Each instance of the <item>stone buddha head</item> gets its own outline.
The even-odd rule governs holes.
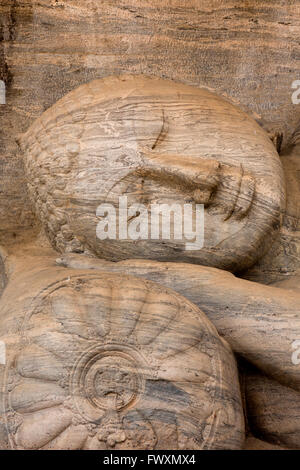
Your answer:
[[[279,158],[271,140],[259,125],[233,104],[209,91],[152,77],[128,75],[97,80],[81,86],[65,96],[41,116],[31,127],[22,139],[24,149],[29,190],[37,212],[53,245],[60,251],[88,252],[105,259],[116,260],[138,258],[195,263],[236,271],[251,266],[268,247],[279,226],[285,197],[283,175]],[[158,211],[155,218],[151,219],[154,210]]]

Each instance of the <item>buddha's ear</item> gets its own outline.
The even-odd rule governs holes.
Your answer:
[[[141,149],[153,150],[161,144],[167,135],[169,126],[166,114],[163,108],[159,107],[155,107],[155,103],[153,103],[153,107],[147,109],[143,103],[140,103],[135,106],[133,123],[136,140],[138,148]]]

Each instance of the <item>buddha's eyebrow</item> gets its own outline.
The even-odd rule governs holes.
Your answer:
[[[137,103],[132,122],[134,133],[138,147],[147,147],[149,152],[150,151],[158,147],[164,140],[169,130],[169,125],[165,109],[160,106],[144,107],[142,103]]]
[[[151,148],[152,150],[156,148],[165,138],[168,132],[168,122],[165,115],[164,109],[162,109],[162,125],[159,133],[154,143]]]

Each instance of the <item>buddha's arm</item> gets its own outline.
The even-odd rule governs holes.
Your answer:
[[[109,271],[120,272],[152,280],[177,291],[196,304],[204,311],[215,325],[219,332],[231,345],[235,352],[239,353],[249,360],[266,373],[283,383],[300,390],[300,366],[293,363],[292,357],[296,357],[294,341],[300,340],[300,292],[273,287],[266,286],[237,278],[230,273],[217,269],[181,263],[164,263],[152,261],[136,260],[129,260],[116,263],[88,258],[78,255],[70,255],[60,259],[58,263],[69,267],[95,269],[103,271]]]

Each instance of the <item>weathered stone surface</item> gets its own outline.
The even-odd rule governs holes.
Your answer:
[[[94,81],[71,92],[41,116],[21,139],[25,156],[30,194],[40,218],[54,247],[60,251],[91,252],[102,258],[114,260],[137,258],[190,262],[236,271],[245,269],[261,257],[278,231],[285,198],[283,175],[278,155],[272,143],[262,129],[244,113],[226,101],[205,90],[148,77],[127,75]],[[101,204],[112,204],[120,214],[120,196],[127,198],[128,205],[143,204],[150,215],[153,204],[179,204],[181,212],[187,202],[193,205],[194,220],[197,204],[205,204],[204,245],[197,249],[186,249],[186,240],[177,240],[173,225],[171,237],[164,237],[158,218],[156,225],[159,238],[154,241],[150,227],[140,240],[117,234],[115,239],[100,240],[96,236],[99,221],[98,208]],[[137,210],[131,217],[136,217],[141,213]]]
[[[7,360],[5,368],[1,367],[2,418],[6,424],[0,434],[0,448],[30,449],[241,449],[244,439],[243,413],[234,357],[227,343],[218,336],[217,331],[197,307],[177,293],[151,282],[128,276],[62,268],[55,265],[55,253],[32,246],[24,249],[22,261],[6,260],[10,263],[11,277],[1,300],[0,339],[7,344]],[[31,265],[30,275],[24,269],[24,263]]]
[[[199,306],[216,326],[220,334],[227,339],[233,350],[241,355],[267,374],[282,383],[290,386],[299,391],[300,387],[300,375],[299,366],[291,361],[293,350],[292,343],[300,337],[300,322],[299,315],[300,295],[299,291],[263,285],[237,278],[233,274],[217,269],[183,263],[149,261],[145,260],[129,260],[116,263],[88,258],[81,255],[71,254],[58,259],[60,265],[71,267],[96,269],[100,271],[112,271],[118,273],[126,273],[139,277],[144,277],[174,289]]]
[[[300,153],[299,138],[295,137],[294,143],[285,151],[281,157],[286,183],[286,206],[282,225],[277,238],[272,245],[265,256],[261,259],[249,270],[244,275],[247,279],[266,284],[271,284],[294,289],[299,288],[299,282],[296,277],[300,275],[300,181],[299,177],[300,173]]]
[[[70,280],[84,269],[93,278],[92,270],[101,271],[109,278],[111,272],[147,278],[182,294],[205,312],[236,353],[241,355],[274,380],[280,397],[287,397],[284,390],[291,386],[291,393],[299,393],[300,375],[291,359],[292,345],[300,330],[297,311],[300,301],[296,278],[278,282],[281,287],[268,287],[234,277],[231,273],[194,264],[199,263],[240,271],[261,256],[274,237],[282,238],[279,228],[285,197],[283,174],[277,154],[267,135],[249,118],[229,103],[207,91],[153,78],[127,76],[96,81],[75,90],[42,115],[23,137],[21,143],[25,151],[28,183],[36,213],[53,245],[64,253],[57,263],[68,270]],[[125,240],[98,241],[95,236],[97,221],[95,214],[100,203],[115,203],[119,196],[125,195],[133,202],[178,202],[188,200],[205,204],[205,219],[208,224],[206,238],[211,244],[192,256],[172,238],[169,244],[158,240],[155,251],[151,245],[130,244]],[[71,390],[56,391],[59,370],[70,369],[67,364],[57,364],[33,343],[26,352],[19,353],[20,368],[36,375],[37,356],[47,378],[54,381],[53,394],[41,388],[39,397],[28,388],[14,390],[8,428],[15,430],[9,445],[23,447],[44,447],[44,442],[33,443],[33,437],[39,416],[44,419],[49,415],[49,434],[63,436],[54,440],[50,446],[57,448],[70,445],[64,431],[69,425],[71,413],[61,406]],[[271,443],[256,445],[267,447],[275,443],[284,448],[298,446],[296,432],[291,436],[290,428],[274,433],[265,419],[260,390],[260,376],[252,382],[246,373],[245,402],[252,434]],[[24,257],[12,246],[3,258],[3,281],[7,286],[1,299],[6,312],[11,286],[20,281],[14,272],[24,275]],[[74,333],[77,324],[76,313],[84,303],[72,289],[59,289],[59,300],[53,304],[69,313],[68,319],[60,323],[65,335]],[[104,433],[86,446],[121,445],[125,432],[119,420],[103,415]],[[243,444],[240,426],[239,437],[219,444],[216,436],[211,445],[217,448],[240,448]],[[70,431],[75,448],[85,446],[85,427],[80,422],[81,427]],[[43,284],[51,271],[52,256],[47,262],[38,259],[38,267],[43,273],[38,282]],[[15,413],[37,413],[37,417],[24,428]],[[10,318],[6,317],[5,328],[13,328],[14,322],[18,325],[15,303]],[[155,438],[149,437],[149,442],[136,444],[129,440],[128,447],[153,447]],[[293,211],[295,198],[289,196],[284,224]],[[44,336],[54,329],[39,318],[38,322]],[[88,285],[86,294],[95,303],[93,285]],[[134,256],[151,259],[110,262]],[[255,446],[254,438],[248,437],[244,447]],[[109,375],[111,364],[105,362],[102,371]],[[107,257],[107,261],[85,256],[87,254]],[[129,328],[126,318],[115,323]],[[297,185],[296,178],[289,188],[290,194]],[[47,408],[55,409],[53,422]],[[80,325],[80,339],[87,329]],[[86,410],[84,399],[78,408]],[[237,391],[237,382],[233,379],[233,389]],[[10,391],[4,390],[4,397],[10,396]],[[221,242],[215,243],[216,232]],[[83,252],[79,255],[63,252]],[[121,363],[121,369],[130,365]],[[273,341],[281,335],[280,341]]]
[[[247,374],[246,392],[247,414],[251,429],[255,429],[261,439],[276,445],[283,445],[287,448],[292,449],[300,449],[300,404],[299,393],[288,387],[283,387],[275,381],[267,377],[262,375],[257,371],[252,371]]]
[[[194,262],[231,269],[243,269],[247,264],[246,242],[251,243],[257,257],[262,256],[261,241],[270,245],[269,228],[259,239],[259,226],[278,228],[284,201],[283,174],[274,148],[262,131],[249,119],[245,119],[228,103],[205,91],[150,78],[125,76],[93,82],[74,91],[49,110],[31,127],[22,140],[26,154],[28,177],[37,212],[54,246],[62,251],[80,251],[115,260],[134,256],[162,260],[170,259],[173,263],[135,260],[112,262],[90,258],[83,255],[64,255],[57,263],[69,268],[111,271],[147,278],[174,289],[197,304],[209,317],[234,350],[274,380],[266,379],[264,393],[273,397],[268,420],[263,406],[262,375],[253,380],[246,374],[246,402],[251,432],[271,444],[260,444],[266,448],[274,443],[285,448],[298,448],[297,418],[287,419],[281,430],[273,419],[282,413],[275,403],[280,396],[282,409],[288,404],[288,390],[296,397],[299,392],[300,377],[297,365],[292,361],[293,343],[300,335],[298,312],[300,301],[297,277],[297,260],[293,260],[296,271],[284,281],[279,275],[276,287],[268,287],[233,277],[230,273],[174,261],[190,261],[184,249],[173,254],[158,243],[157,252],[146,242],[141,246],[135,241],[132,248],[123,240],[96,241],[95,235],[97,222],[94,215],[100,202],[116,203],[119,196],[128,196],[130,202],[177,202],[188,196],[198,203],[205,203],[205,221],[213,219],[205,238],[214,241],[214,230],[228,241],[218,222],[219,214],[226,222],[229,206],[233,215],[240,196],[247,208],[235,217],[239,221],[246,219],[244,239],[240,229],[234,240],[234,256],[228,242],[223,249],[211,246],[196,254]],[[297,221],[298,181],[293,172],[295,155],[286,156],[285,173],[289,181],[287,204],[282,230],[277,232],[277,245],[284,251],[283,234],[289,227],[289,221]],[[65,234],[60,234],[54,203],[44,198],[52,194],[51,173],[62,186],[56,197],[59,215],[65,214]],[[246,164],[243,173],[256,188],[250,199],[248,189],[235,192],[237,162]],[[274,273],[280,260],[274,254],[276,243],[264,260],[273,255]],[[243,153],[238,151],[240,139],[243,139]],[[181,118],[181,102],[187,119]],[[262,267],[251,270],[261,276]],[[255,446],[255,441],[247,441],[245,446]],[[237,134],[236,129],[238,120],[242,123]],[[236,265],[227,262],[232,255]],[[263,260],[261,266],[273,266]],[[235,204],[229,204],[233,195]],[[69,164],[64,163],[67,154]]]
[[[0,108],[0,181],[0,241],[6,245],[25,243],[40,228],[32,214],[26,193],[23,162],[17,139],[42,112],[73,88],[92,79],[120,73],[146,73],[198,86],[207,86],[238,100],[243,108],[261,115],[259,120],[279,146],[282,132],[284,147],[291,142],[290,137],[298,120],[298,107],[291,102],[291,83],[298,78],[299,22],[299,2],[264,2],[257,0],[238,5],[234,2],[176,1],[145,2],[141,1],[99,2],[68,1],[64,2],[23,0],[0,2],[0,78],[5,80],[7,87],[7,105]],[[269,242],[270,251],[242,276],[256,283],[245,282],[223,272],[201,267],[152,263],[148,260],[142,267],[139,261],[112,263],[68,255],[59,263],[78,269],[88,268],[107,269],[144,276],[172,287],[199,305],[236,350],[270,376],[250,375],[245,383],[251,434],[246,441],[245,448],[276,448],[275,444],[263,442],[258,438],[278,443],[282,447],[298,448],[298,419],[297,400],[299,385],[298,366],[291,362],[292,342],[298,339],[300,253],[299,234],[299,146],[296,132],[293,142],[297,145],[285,149],[281,156],[287,185],[287,208],[277,239]],[[41,400],[25,401],[16,391],[14,399],[20,409],[34,407],[36,403],[48,404],[49,397],[41,394]],[[8,282],[10,261],[5,266],[0,263],[0,293]],[[79,433],[73,433],[73,442],[79,447],[83,429],[78,426]],[[7,433],[0,411],[0,433],[5,441]],[[257,282],[275,286],[266,289]],[[17,254],[11,256],[23,257],[22,250]],[[243,260],[238,268],[245,268]]]
[[[155,0],[151,2],[144,0],[71,0],[65,1],[43,0],[2,0],[0,7],[0,79],[5,79],[7,86],[7,106],[0,106],[1,131],[0,152],[1,156],[0,225],[1,243],[7,243],[14,234],[18,238],[22,229],[32,226],[34,222],[26,196],[22,160],[16,141],[17,134],[23,132],[42,112],[75,87],[93,79],[121,73],[143,73],[176,80],[186,84],[211,87],[220,95],[227,94],[250,112],[255,112],[271,134],[284,133],[284,146],[289,140],[299,118],[299,106],[292,104],[292,81],[299,79],[299,36],[300,9],[298,0],[288,2],[255,0],[245,2],[210,0]]]

